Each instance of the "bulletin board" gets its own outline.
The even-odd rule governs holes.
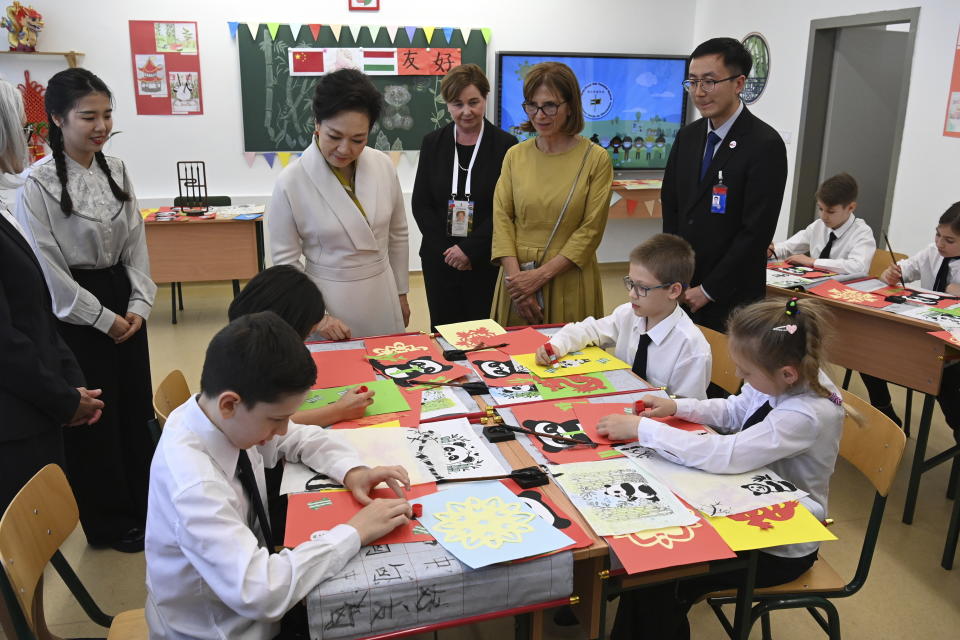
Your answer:
[[[330,48],[397,49],[397,75],[370,75],[371,80],[384,96],[385,103],[380,122],[372,129],[368,145],[383,151],[418,150],[424,135],[450,122],[445,104],[440,95],[441,75],[410,75],[402,71],[405,49],[416,49],[423,58],[423,49],[459,50],[461,63],[474,63],[485,69],[489,29],[472,29],[401,27],[394,30],[382,27],[352,27],[336,25],[295,25],[296,34],[289,24],[239,24],[236,35],[240,67],[244,138],[244,150],[249,153],[300,152],[309,145],[314,127],[311,99],[318,77],[310,75],[290,75],[291,49]]]
[[[197,22],[151,21],[130,20],[129,25],[131,52],[137,111],[138,115],[199,115],[203,114]]]

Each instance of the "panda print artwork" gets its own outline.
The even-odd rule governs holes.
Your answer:
[[[743,474],[714,474],[676,464],[660,456],[657,452],[633,442],[614,447],[631,459],[638,468],[658,478],[696,509],[710,516],[724,516],[741,513],[803,498],[807,494],[791,482],[784,479],[768,468],[762,468]]]
[[[418,461],[428,470],[435,480],[474,478],[502,475],[509,473],[503,466],[476,432],[467,419],[460,418],[422,424],[418,429],[407,430],[408,443]]]
[[[622,456],[611,444],[593,440],[583,428],[575,412],[575,408],[586,401],[550,401],[512,407],[515,424],[525,429],[531,442],[549,462],[556,464],[574,462],[604,460]],[[565,440],[555,440],[554,436],[562,436]]]
[[[535,378],[527,368],[513,360],[510,356],[495,350],[486,350],[477,352],[470,352],[466,354],[474,369],[488,387],[507,387],[522,384],[535,384]]]
[[[371,364],[377,373],[403,387],[415,386],[419,381],[444,382],[454,380],[469,374],[469,370],[465,367],[447,361],[430,338],[424,335],[412,335],[381,338],[368,338],[363,341]]]
[[[605,536],[622,535],[652,529],[693,525],[700,518],[680,502],[668,487],[652,475],[641,470],[629,459],[621,458],[600,462],[580,462],[551,466],[551,471],[573,503],[598,535]]]

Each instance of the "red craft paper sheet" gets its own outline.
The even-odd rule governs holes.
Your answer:
[[[768,269],[778,272],[805,278],[814,279],[837,275],[837,273],[829,270],[816,267],[807,267],[800,265],[795,265],[785,262],[776,262],[767,264]],[[797,268],[805,271],[802,273],[796,273]]]
[[[436,344],[430,337],[423,335],[411,335],[409,336],[393,336],[377,338],[368,338],[364,340],[368,358],[376,372],[389,379],[393,379],[399,386],[411,386],[422,380],[438,382],[451,381],[469,374],[470,370],[463,366],[452,363],[443,358],[442,353]],[[403,374],[402,369],[410,369],[416,366],[408,364],[413,360],[432,361],[441,369],[435,373],[419,374]]]
[[[553,517],[552,525],[575,541],[571,544],[558,550],[553,553],[572,549],[590,547],[593,543],[592,538],[574,521],[564,512],[542,491],[542,487],[523,489],[513,480],[508,479],[500,480],[512,493],[529,501],[538,501],[541,505],[528,504],[534,512],[550,521],[551,513]],[[537,496],[529,495],[534,492]]]
[[[652,419],[672,427],[687,431],[693,432],[706,431],[705,427],[701,424],[692,422],[672,416],[665,418],[650,418]]]
[[[546,428],[553,429],[547,433],[582,440],[586,443],[593,442],[582,428],[572,407],[578,403],[569,401],[552,401],[515,406],[511,408],[519,425],[528,429],[540,430]],[[574,462],[599,461],[622,456],[610,444],[604,444],[594,447],[551,441],[546,435],[542,441],[540,437],[527,434],[534,446],[552,463],[559,464]]]
[[[515,331],[508,331],[505,335],[497,336],[497,343],[507,343],[506,347],[498,347],[498,350],[508,355],[522,355],[536,352],[538,348],[549,340],[549,337],[539,332],[532,328],[528,327],[523,329]]]
[[[925,306],[937,308],[948,308],[960,303],[960,298],[943,293],[939,293],[920,291],[913,289],[894,286],[890,286],[870,292],[882,296],[903,296],[906,303],[911,303],[920,306]],[[935,304],[929,304],[935,300]]]
[[[710,524],[702,516],[694,525],[649,530],[630,534],[604,537],[628,574],[633,574],[681,565],[731,558],[736,555]]]
[[[857,290],[846,286],[834,280],[829,280],[814,287],[809,288],[807,292],[826,298],[863,306],[875,308],[881,308],[891,305],[882,296],[871,293],[863,292]]]
[[[474,371],[478,374],[486,385],[497,387],[513,386],[521,384],[534,384],[537,377],[530,373],[520,373],[516,372],[517,365],[510,356],[505,354],[498,350],[483,350],[465,354],[473,367]],[[504,368],[515,373],[502,377],[497,377],[493,372]],[[501,363],[499,366],[491,363]]]
[[[352,385],[373,381],[377,379],[375,372],[366,356],[366,351],[361,349],[310,352],[317,368],[317,379],[311,389],[321,389]]]
[[[929,334],[946,342],[952,346],[960,348],[960,339],[956,338],[950,331],[943,331],[929,332]]]
[[[589,403],[574,405],[574,413],[579,420],[582,428],[593,441],[610,445],[636,441],[637,437],[627,441],[612,441],[598,433],[597,426],[600,419],[609,415],[634,415],[634,403]]]
[[[286,547],[294,547],[311,539],[311,534],[317,531],[332,529],[336,525],[345,523],[363,508],[355,499],[349,490],[326,491],[288,494],[288,504],[284,543]],[[389,544],[433,540],[433,536],[428,533],[416,533],[412,530],[420,524],[414,520],[406,525],[400,527],[370,544]],[[405,493],[408,500],[437,492],[435,482],[412,486],[410,491]],[[372,498],[397,498],[396,494],[389,488],[381,488],[371,491]],[[312,509],[309,504],[327,500],[331,503]]]

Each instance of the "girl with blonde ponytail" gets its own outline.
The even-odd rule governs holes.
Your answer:
[[[839,391],[823,372],[825,336],[829,325],[826,308],[820,302],[792,299],[785,303],[781,300],[765,300],[735,310],[728,321],[729,352],[744,383],[740,393],[729,398],[702,400],[646,396],[644,416],[609,416],[602,419],[597,431],[614,440],[637,440],[671,462],[718,474],[743,473],[766,467],[808,494],[800,502],[822,521],[827,515],[829,481],[838,455],[843,416]],[[686,615],[689,608],[702,594],[736,586],[744,577],[731,572],[622,594],[612,639],[675,638],[689,633]],[[786,583],[802,575],[817,558],[818,542],[768,548],[759,554],[756,585],[763,587]],[[675,429],[649,418],[673,416],[712,426],[716,433],[693,433]]]
[[[79,505],[81,522],[90,544],[131,552],[143,550],[148,475],[152,449],[146,422],[152,417],[152,394],[146,326],[157,288],[151,279],[143,224],[124,163],[102,152],[112,130],[112,96],[104,81],[86,69],[72,68],[53,75],[44,94],[52,155],[37,162],[28,172],[16,213],[37,255],[52,298],[59,333],[77,358],[89,388],[102,388],[105,407],[99,423],[65,430],[66,471]]]

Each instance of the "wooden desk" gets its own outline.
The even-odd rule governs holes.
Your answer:
[[[262,218],[254,220],[218,219],[182,221],[146,222],[146,238],[152,278],[157,284],[170,283],[233,280],[234,295],[239,294],[239,280],[251,278],[262,270],[264,260]],[[171,294],[173,321],[176,325],[176,298]]]
[[[833,329],[836,337],[827,344],[827,353],[829,361],[849,369],[866,373],[925,394],[902,521],[908,524],[912,523],[921,476],[925,472],[950,459],[959,460],[960,446],[955,446],[925,460],[935,397],[939,392],[944,361],[946,355],[958,353],[945,342],[926,333],[941,330],[938,325],[900,316],[889,312],[832,300],[811,294],[767,286],[767,294],[771,297],[794,297],[821,300],[834,315]]]

